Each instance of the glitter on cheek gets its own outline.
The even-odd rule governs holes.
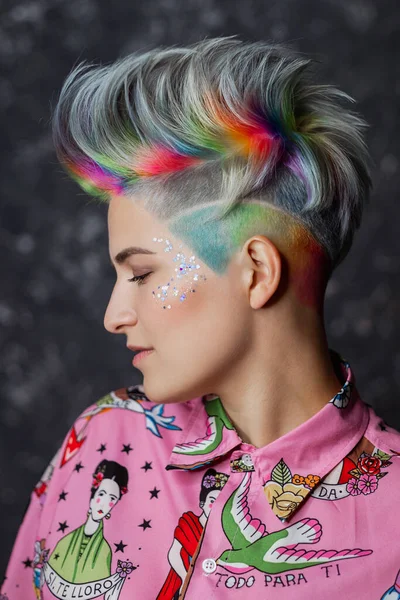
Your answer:
[[[202,267],[196,263],[196,258],[193,254],[188,261],[183,252],[178,252],[173,259],[174,262],[178,262],[179,266],[175,268],[176,275],[176,282],[180,289],[175,285],[171,285],[175,280],[172,276],[167,284],[158,287],[157,289],[162,291],[153,291],[152,295],[155,300],[162,303],[162,309],[170,309],[173,307],[168,302],[168,295],[171,291],[173,297],[179,297],[181,303],[186,300],[188,294],[196,292],[195,288],[199,280],[207,280],[206,276],[196,273]],[[165,239],[166,247],[163,252],[171,252],[173,247],[169,240]],[[154,237],[153,242],[162,243],[164,239]],[[183,286],[179,286],[180,280],[182,280]],[[180,244],[178,249],[182,249],[182,244]]]

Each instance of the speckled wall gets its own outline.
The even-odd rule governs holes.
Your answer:
[[[132,368],[124,337],[110,335],[103,329],[103,315],[114,280],[114,272],[108,261],[106,208],[94,204],[62,171],[53,152],[49,121],[62,81],[76,62],[85,59],[107,62],[136,49],[193,42],[205,36],[239,34],[240,38],[285,40],[321,61],[321,78],[341,87],[358,100],[359,108],[371,125],[367,136],[375,163],[373,198],[351,252],[329,285],[326,309],[326,324],[331,346],[351,362],[360,394],[392,425],[400,429],[399,389],[400,379],[399,308],[400,295],[399,200],[399,139],[398,100],[400,93],[399,67],[400,11],[398,0],[135,0],[42,0],[36,1],[0,0],[0,103],[2,158],[0,220],[1,270],[0,305],[1,346],[0,369],[1,382],[0,427],[1,468],[0,505],[1,523],[0,580],[31,490],[80,410],[112,389],[141,381],[141,373]]]

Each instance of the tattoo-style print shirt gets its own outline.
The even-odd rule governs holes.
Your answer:
[[[282,437],[260,449],[242,441],[217,396],[202,396],[183,403],[156,404],[145,396],[142,384],[114,390],[89,407],[79,416],[35,488],[14,545],[0,595],[0,600],[102,599],[107,600],[227,600],[236,599],[307,600],[311,597],[353,600],[400,599],[400,523],[398,501],[400,494],[400,433],[386,425],[359,396],[349,363],[332,350],[332,357],[342,375],[342,388],[316,415]]]

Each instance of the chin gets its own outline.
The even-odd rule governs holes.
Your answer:
[[[152,385],[151,382],[146,382],[146,378],[143,379],[143,389],[146,396],[150,401],[161,404],[183,403],[197,397],[200,397],[204,394],[197,394],[183,388],[177,389],[172,386],[164,385],[160,381],[156,381],[156,385]]]

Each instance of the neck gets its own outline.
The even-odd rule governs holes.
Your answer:
[[[202,512],[201,516],[200,514],[199,520],[202,526],[204,527],[207,520],[207,518],[204,512]]]
[[[100,522],[96,521],[94,521],[91,515],[89,515],[84,528],[84,533],[89,536],[93,535],[97,530],[100,524]]]
[[[300,425],[322,409],[341,388],[343,383],[335,371],[331,358],[322,319],[311,311],[306,311],[298,320],[296,316],[290,319],[287,315],[274,319],[275,330],[269,329],[268,336],[253,337],[251,348],[247,348],[224,379],[217,394],[243,442],[260,448],[274,441]],[[266,339],[274,340],[270,343],[266,343]]]

